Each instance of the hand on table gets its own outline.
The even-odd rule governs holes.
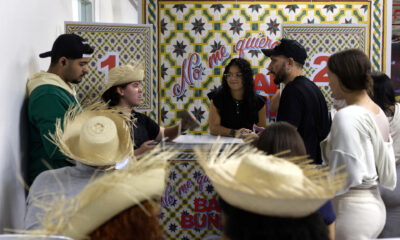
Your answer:
[[[235,136],[236,138],[240,138],[244,139],[245,138],[251,133],[252,133],[252,131],[248,129],[244,128],[239,128],[241,129],[235,130]]]

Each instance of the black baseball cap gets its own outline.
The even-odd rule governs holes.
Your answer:
[[[93,54],[94,50],[89,44],[83,43],[87,41],[80,36],[73,34],[61,34],[55,41],[53,45],[52,50],[44,53],[39,54],[39,58],[54,57],[65,57],[69,59],[75,59],[84,57],[84,54],[87,55]]]
[[[305,61],[307,57],[307,54],[305,49],[298,41],[284,38],[282,38],[279,45],[272,49],[262,49],[263,54],[268,57],[278,55],[283,55],[289,58],[293,58],[294,60],[295,61],[303,65],[304,65]]]

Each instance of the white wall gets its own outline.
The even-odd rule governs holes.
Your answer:
[[[22,228],[25,202],[24,189],[17,179],[17,175],[21,175],[21,164],[23,169],[25,164],[23,160],[26,155],[26,117],[23,107],[25,96],[25,85],[28,76],[42,69],[47,70],[50,59],[43,60],[38,58],[39,53],[50,50],[54,39],[64,31],[63,20],[72,20],[72,14],[71,1],[59,0],[43,0],[37,1],[19,0],[0,1],[0,28],[1,32],[0,45],[1,50],[0,67],[0,77],[1,81],[0,94],[0,185],[0,232],[5,228]]]
[[[96,22],[107,23],[117,23],[134,24],[138,23],[138,10],[131,3],[135,4],[142,1],[139,0],[93,0],[94,12],[94,17]]]
[[[40,70],[47,70],[51,59],[40,59],[37,54],[50,50],[54,41],[58,35],[64,33],[64,21],[73,21],[72,0],[14,0],[10,1],[0,0],[0,29],[1,33],[0,44],[0,81],[1,85],[0,90],[0,234],[4,228],[19,229],[23,228],[23,219],[25,208],[25,200],[24,189],[16,177],[24,173],[26,164],[27,144],[26,114],[24,108],[26,78]],[[138,19],[136,10],[132,6],[129,0],[94,0],[100,2],[100,8],[97,12],[96,18],[102,22],[137,23]]]

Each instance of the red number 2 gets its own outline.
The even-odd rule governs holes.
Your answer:
[[[323,82],[329,82],[329,79],[327,73],[327,62],[329,58],[329,55],[326,53],[320,53],[318,54],[313,56],[313,57],[311,60],[311,67],[316,68],[316,69],[312,75],[311,78],[311,80],[317,83],[318,82],[322,83]]]

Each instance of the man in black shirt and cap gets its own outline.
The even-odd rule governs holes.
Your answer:
[[[274,84],[284,83],[285,86],[281,93],[277,115],[277,121],[285,121],[290,123],[295,126],[302,137],[306,147],[307,152],[314,163],[321,164],[322,161],[321,156],[320,143],[328,134],[330,130],[331,122],[326,102],[324,96],[314,82],[303,76],[303,66],[307,57],[306,51],[300,43],[294,40],[283,38],[280,44],[272,49],[263,49],[262,51],[266,56],[271,58],[271,62],[267,68],[274,78]]]

